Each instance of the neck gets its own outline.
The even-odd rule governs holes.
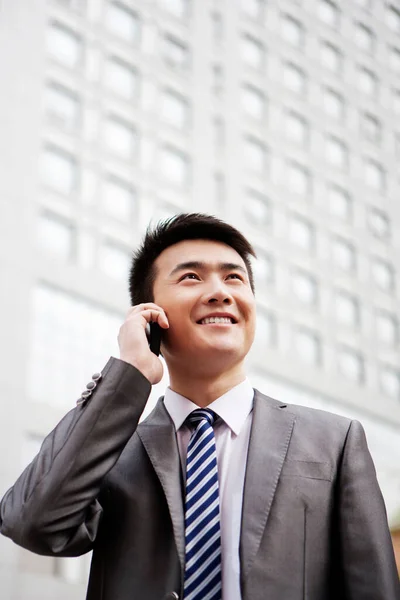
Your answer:
[[[228,391],[246,379],[243,362],[226,371],[212,375],[201,373],[202,374],[175,372],[169,368],[170,382],[170,386],[172,390],[187,398],[200,407],[204,408]]]

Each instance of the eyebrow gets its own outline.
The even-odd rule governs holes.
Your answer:
[[[204,262],[200,261],[189,261],[180,263],[174,267],[169,276],[171,276],[182,270],[193,269],[206,270],[210,268],[210,265]],[[247,277],[247,270],[242,266],[238,264],[229,262],[227,263],[217,263],[216,266],[218,270],[224,271],[228,271],[237,270],[243,272]]]

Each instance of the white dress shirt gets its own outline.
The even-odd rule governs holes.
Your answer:
[[[248,448],[251,426],[254,391],[247,379],[207,406],[220,417],[214,427],[216,446],[218,470],[220,504],[222,565],[222,600],[241,600],[239,548],[243,493]],[[174,423],[182,466],[186,470],[186,453],[191,434],[189,427],[184,423],[187,417],[191,412],[199,407],[188,399],[168,388],[164,397],[164,404]]]

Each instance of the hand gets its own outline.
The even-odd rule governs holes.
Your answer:
[[[161,328],[168,329],[169,325],[168,320],[164,311],[161,307],[153,303],[145,303],[134,306],[128,311],[126,319],[119,331],[118,340],[120,351],[120,359],[136,367],[150,382],[153,385],[157,383],[162,379],[163,373],[163,365],[159,358],[150,350],[148,340],[146,334],[146,327],[151,322],[155,322],[159,324]]]

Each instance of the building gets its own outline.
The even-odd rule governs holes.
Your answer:
[[[242,229],[258,250],[256,269],[260,331],[248,366],[252,381],[270,395],[358,418],[365,427],[391,520],[395,519],[400,505],[400,364],[399,311],[400,223],[398,162],[400,154],[400,0],[82,0],[3,0],[0,4],[0,267],[3,284],[0,300],[1,372],[0,494],[4,492],[38,449],[41,439],[73,404],[92,372],[102,367],[110,354],[117,353],[116,334],[129,304],[126,281],[130,253],[149,221],[188,210],[216,213]],[[31,555],[2,538],[0,542],[0,586],[5,600],[83,599],[89,558],[59,560]],[[154,389],[153,400],[163,388]]]

